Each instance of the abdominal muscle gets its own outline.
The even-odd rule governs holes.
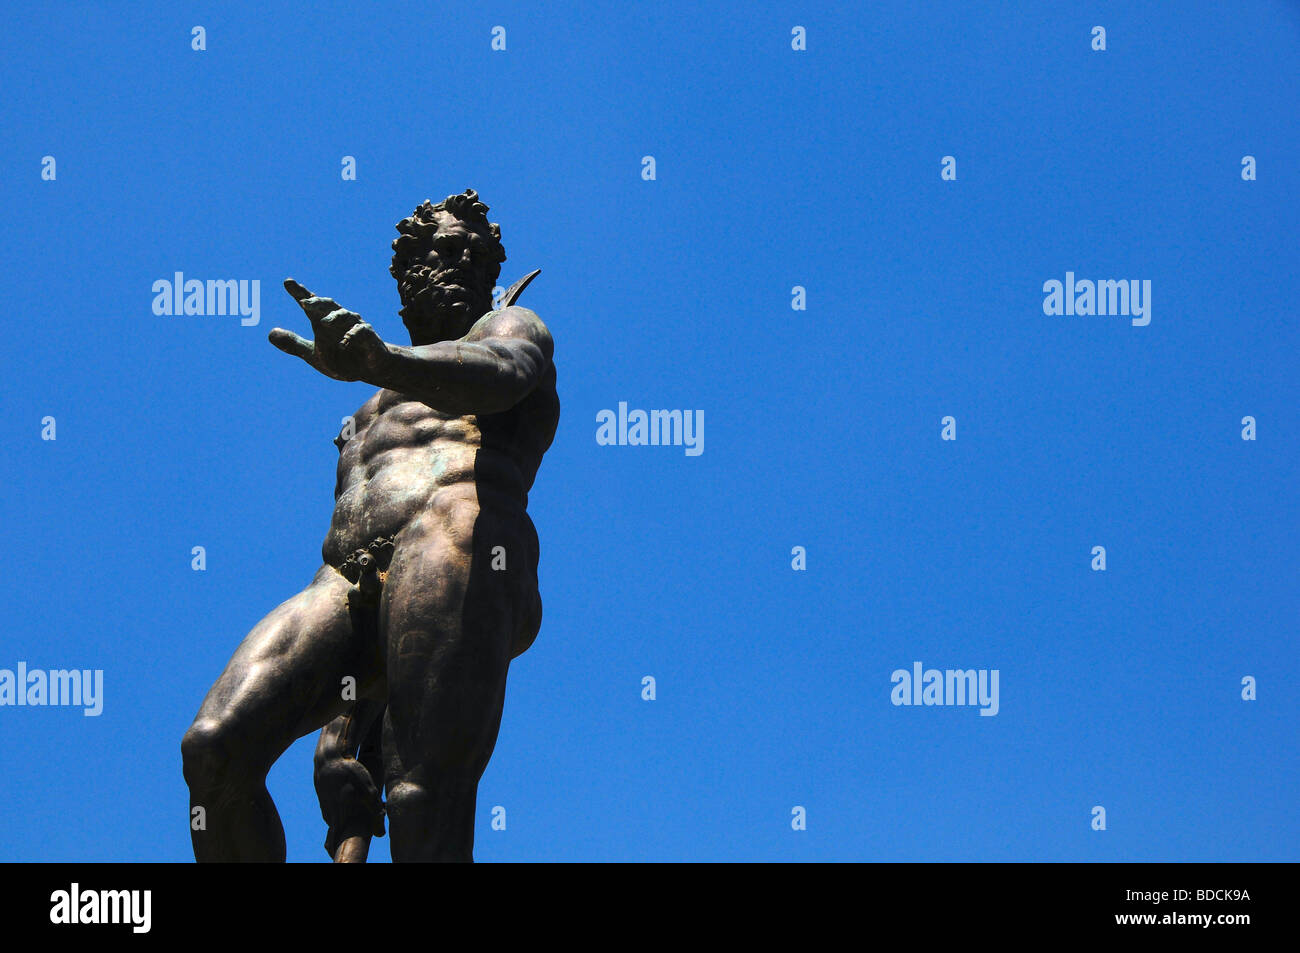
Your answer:
[[[475,417],[449,417],[415,401],[394,401],[386,408],[382,399],[392,393],[384,391],[377,395],[382,412],[374,413],[374,398],[356,414],[356,432],[341,448],[334,519],[322,549],[325,562],[336,567],[351,554],[380,538],[395,538],[417,520],[436,519],[462,546],[471,547],[475,521],[482,510],[525,524],[525,536],[534,534],[525,510],[526,494],[517,464],[504,451],[481,447],[481,435]]]

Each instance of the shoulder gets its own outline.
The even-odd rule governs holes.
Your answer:
[[[553,341],[548,329],[535,312],[519,306],[511,306],[500,310],[490,312],[479,319],[466,337],[470,340],[499,339],[519,339],[528,340],[542,350],[548,360],[553,356]]]

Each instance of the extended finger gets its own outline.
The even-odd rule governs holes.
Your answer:
[[[289,294],[295,299],[306,314],[314,329],[320,320],[334,311],[341,310],[339,305],[330,298],[316,296],[299,283],[292,279],[286,279],[284,285]]]
[[[295,280],[291,278],[286,278],[283,284],[286,290],[291,296],[300,301],[306,298],[313,297],[313,293]]]
[[[268,339],[275,347],[284,352],[301,358],[311,363],[315,363],[315,351],[314,344],[297,334],[281,328],[274,328],[269,332]]]
[[[323,319],[335,312],[344,310],[332,299],[324,297],[312,296],[298,301],[299,305],[307,315],[314,327]]]

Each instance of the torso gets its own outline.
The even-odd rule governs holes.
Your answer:
[[[559,411],[553,364],[535,389],[509,411],[490,415],[451,416],[391,390],[380,390],[354,414],[352,437],[340,435],[334,518],[322,549],[325,562],[336,567],[353,552],[380,537],[397,537],[412,521],[450,507],[474,506],[474,513],[488,509],[520,521],[528,534],[533,532],[526,512],[527,498],[543,455],[554,437]]]

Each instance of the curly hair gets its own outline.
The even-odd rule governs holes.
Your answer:
[[[401,235],[391,243],[394,252],[390,273],[401,284],[414,266],[418,265],[430,248],[438,227],[437,212],[443,212],[453,215],[469,226],[485,228],[495,243],[494,267],[490,276],[494,285],[499,276],[501,263],[506,260],[499,224],[487,221],[489,207],[480,201],[476,190],[468,189],[462,194],[451,195],[436,205],[427,200],[417,207],[412,215],[397,223],[396,228]]]

